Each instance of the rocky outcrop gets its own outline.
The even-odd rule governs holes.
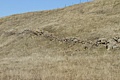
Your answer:
[[[4,32],[4,35],[11,36],[11,35],[15,35],[19,37],[19,36],[23,36],[29,34],[30,34],[40,37],[40,36],[45,37],[45,38],[50,40],[51,41],[56,41],[60,42],[64,44],[65,43],[73,45],[78,44],[85,45],[84,48],[85,49],[90,49],[88,48],[92,49],[91,48],[99,47],[101,45],[105,46],[105,47],[107,50],[118,49],[120,48],[120,37],[116,37],[108,39],[106,38],[99,38],[93,41],[89,40],[80,40],[79,38],[73,37],[60,38],[56,36],[52,33],[46,32],[48,31],[38,30],[31,30],[28,29],[24,30],[22,32],[12,31],[8,32]]]
[[[108,39],[104,38],[99,38],[96,43],[97,45],[102,44],[105,46],[106,46],[107,51],[108,50],[115,49],[119,49],[119,42],[120,44],[119,40],[120,40],[118,37],[116,37]]]

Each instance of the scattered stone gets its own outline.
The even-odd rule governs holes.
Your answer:
[[[111,39],[101,38],[98,39],[93,41],[85,40],[87,41],[84,40],[82,41],[77,38],[73,37],[74,38],[67,38],[69,37],[65,38],[62,39],[55,36],[53,36],[55,35],[46,31],[41,31],[37,30],[35,31],[27,29],[19,33],[14,32],[13,30],[8,32],[4,32],[8,35],[17,35],[15,34],[21,35],[21,36],[26,34],[30,34],[38,36],[41,36],[47,38],[51,41],[59,41],[57,42],[72,44],[72,46],[78,43],[79,45],[79,43],[83,45],[85,50],[88,49],[99,47],[99,45],[103,46],[101,45],[106,46],[107,51],[108,50],[115,49],[119,49],[120,47],[120,37],[115,37]]]
[[[107,50],[109,50],[117,48],[117,44],[116,46],[117,42],[113,39],[110,39],[106,42],[108,42],[106,45]]]
[[[120,43],[120,37],[115,37],[113,38],[116,42]]]
[[[99,38],[96,43],[99,44],[107,44],[107,39],[105,38]]]

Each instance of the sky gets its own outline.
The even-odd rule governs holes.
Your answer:
[[[27,12],[40,11],[45,10],[49,10],[53,9],[60,8],[67,6],[74,5],[72,4],[77,4],[81,2],[86,2],[90,0],[0,0],[0,17],[9,16],[10,15],[23,13]]]

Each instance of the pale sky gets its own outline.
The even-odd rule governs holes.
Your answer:
[[[0,9],[1,13],[0,11],[0,17],[8,16],[14,14],[22,13],[29,12],[37,11],[48,10],[59,8],[65,7],[65,4],[67,6],[80,3],[81,2],[86,2],[91,0],[0,0]]]

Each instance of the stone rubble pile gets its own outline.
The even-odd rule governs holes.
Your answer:
[[[38,36],[42,36],[50,40],[51,41],[56,41],[64,43],[68,43],[71,44],[69,43],[76,44],[86,44],[91,45],[91,48],[93,46],[99,47],[99,45],[101,45],[106,46],[104,47],[108,50],[115,49],[120,49],[120,37],[116,37],[108,39],[106,38],[99,38],[94,41],[86,40],[81,40],[77,38],[73,37],[62,38],[62,39],[58,37],[53,34],[46,31],[42,31],[38,30],[40,31],[36,30],[35,31],[33,30],[27,30],[29,29],[25,30],[19,33],[11,32],[7,33],[9,32],[5,32],[10,35],[10,34],[13,35],[17,34],[18,35],[32,34]],[[86,49],[88,49],[90,46],[88,46],[86,45],[85,48]]]

